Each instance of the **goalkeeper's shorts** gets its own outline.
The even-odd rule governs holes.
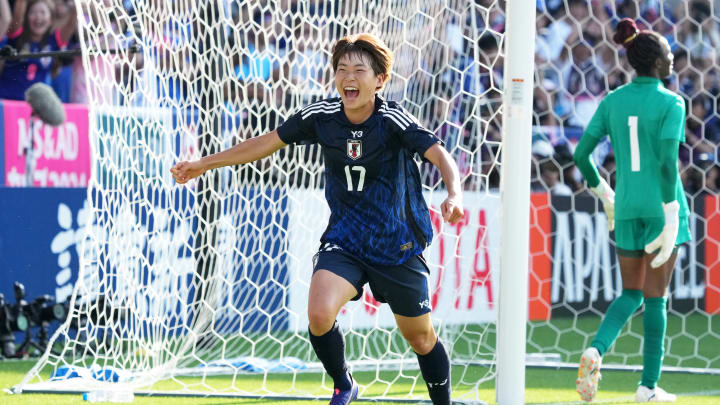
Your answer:
[[[321,269],[329,271],[345,279],[355,287],[357,294],[352,300],[358,300],[362,297],[364,284],[368,283],[374,298],[380,302],[389,304],[393,314],[409,317],[421,316],[431,311],[429,284],[429,269],[423,257],[419,255],[411,258],[401,265],[388,266],[372,265],[347,252],[338,246],[332,245],[329,249],[322,246],[320,250],[314,257],[314,272]]]
[[[654,217],[652,218],[639,218],[623,220],[615,219],[615,240],[619,255],[634,257],[643,255],[645,245],[649,243],[659,236],[664,226],[664,217]],[[679,219],[678,233],[676,241],[676,246],[691,240],[689,225],[687,216],[681,216]]]

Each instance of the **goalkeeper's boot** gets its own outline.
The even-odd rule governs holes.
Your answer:
[[[593,347],[590,347],[582,354],[578,370],[578,377],[576,381],[576,388],[581,397],[581,399],[588,402],[593,400],[597,392],[599,379],[601,378],[600,370],[601,362],[601,357],[597,349]]]
[[[348,390],[342,390],[335,388],[333,395],[330,402],[330,405],[346,405],[357,399],[359,390],[359,388],[356,382],[350,374],[350,378],[352,382],[352,387]]]
[[[636,392],[635,398],[636,402],[676,402],[677,396],[673,394],[668,393],[659,387],[656,386],[653,390],[645,386],[640,385]]]

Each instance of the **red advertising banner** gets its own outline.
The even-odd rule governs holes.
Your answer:
[[[706,281],[705,302],[705,311],[711,314],[720,314],[720,196],[705,196],[705,213],[707,224],[705,243],[705,259],[707,275]]]
[[[529,309],[528,316],[529,320],[549,320],[551,316],[552,247],[552,216],[549,193],[532,193],[531,198],[530,229],[530,260],[531,264],[529,278]]]
[[[90,176],[91,161],[88,134],[89,122],[88,109],[85,105],[64,104],[67,121],[58,127],[54,128],[43,123],[38,119],[30,120],[31,110],[26,102],[3,100],[4,149],[4,186],[21,187],[26,185],[25,175],[26,171],[25,150],[32,136],[33,142],[33,150],[37,158],[33,178],[33,185],[39,187],[86,187]]]

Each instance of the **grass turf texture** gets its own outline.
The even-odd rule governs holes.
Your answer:
[[[720,368],[720,316],[707,316],[695,314],[682,317],[670,315],[668,319],[668,335],[675,338],[667,348],[664,365],[669,366]],[[548,323],[529,323],[528,338],[533,340],[527,346],[528,352],[538,352],[541,346],[547,352],[561,353],[562,361],[577,362],[582,351],[590,342],[600,322],[600,317],[590,316],[576,319],[555,319]],[[574,389],[576,370],[538,369],[527,370],[526,387],[526,403],[581,403]],[[678,404],[720,404],[720,376],[664,373],[659,384],[669,392],[679,394]],[[364,388],[363,396],[381,395],[404,397],[416,383],[415,393],[426,392],[417,371],[409,371],[406,378],[398,377],[396,372],[358,372],[354,374]],[[176,381],[159,382],[153,389],[169,391],[178,390],[184,385],[195,391],[203,391],[215,388],[226,391],[230,386],[248,391],[263,386],[263,377],[259,375],[240,375],[233,381],[232,376],[215,376],[204,379],[184,377]],[[604,371],[596,403],[632,403],[640,372]],[[631,364],[641,364],[642,316],[635,316],[622,333],[612,351],[605,356],[604,363],[625,362]],[[177,398],[136,396],[135,404],[202,404],[287,403],[308,404],[308,401],[281,401],[222,398]],[[0,404],[83,404],[80,395],[53,395],[25,394],[17,396],[0,393]],[[0,386],[9,388],[18,383],[36,360],[23,361],[0,361]],[[329,398],[329,381],[321,388],[322,377],[318,374],[297,374],[294,383],[298,391],[310,391]],[[269,375],[265,383],[268,390],[288,392],[293,384],[292,375]],[[456,366],[453,371],[454,380],[463,376],[465,381],[476,381],[488,371],[483,367],[473,367],[466,370]],[[493,351],[495,334],[491,331],[466,349],[480,345],[483,352]],[[480,386],[479,398],[489,403],[494,403],[494,380]],[[467,331],[475,339],[480,328],[469,325]],[[395,381],[392,387],[378,381]],[[405,346],[402,341],[396,341],[393,346]],[[347,343],[360,344],[351,337]],[[278,345],[267,352],[276,352]]]
[[[575,370],[536,369],[528,369],[527,376],[526,402],[529,404],[580,403],[574,390]],[[679,394],[678,404],[708,405],[720,403],[720,376],[665,373],[661,381],[664,388],[671,392]],[[640,373],[613,371],[609,371],[604,374],[595,403],[625,403],[632,402],[636,382],[640,377]],[[185,404],[202,405],[218,404],[307,404],[312,402],[304,401],[280,401],[221,398],[144,397],[136,396],[134,404],[180,405]],[[0,392],[0,404],[14,405],[83,404],[80,394],[60,395],[34,394],[11,395]],[[9,388],[20,381],[24,375],[32,366],[35,361],[2,361],[0,365],[0,387]],[[318,386],[321,377],[316,374],[298,375],[296,383],[310,390]],[[493,381],[480,386],[480,398],[492,404],[495,396]],[[409,391],[411,385],[401,380],[392,389],[391,393],[400,396]],[[276,384],[280,387],[288,385],[287,377],[268,380],[270,388]],[[373,379],[375,373],[357,373],[356,378],[362,383]],[[261,376],[243,376],[248,385],[261,382]],[[227,380],[231,377],[217,377],[212,380]],[[170,388],[163,384],[157,388]],[[706,395],[697,395],[702,391]],[[324,394],[329,398],[329,393]]]

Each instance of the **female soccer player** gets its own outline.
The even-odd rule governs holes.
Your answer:
[[[685,104],[680,96],[665,88],[660,79],[670,76],[674,59],[667,40],[657,33],[647,30],[639,31],[633,19],[623,19],[618,25],[613,40],[626,48],[628,60],[638,75],[632,82],[608,94],[599,105],[576,149],[574,159],[591,189],[602,200],[611,231],[615,228],[615,239],[623,286],[622,294],[613,301],[590,347],[582,354],[576,383],[577,389],[583,400],[590,401],[596,394],[602,355],[610,348],[630,316],[645,302],[643,318],[644,331],[642,379],[635,396],[637,402],[673,402],[677,397],[657,387],[664,350],[663,343],[666,330],[666,293],[675,263],[677,245],[689,241],[688,208],[679,176],[677,159],[680,140],[684,141]],[[590,156],[597,143],[609,134],[616,161],[617,193],[600,177]]]
[[[292,116],[275,130],[194,162],[180,162],[171,170],[177,183],[184,183],[210,169],[250,162],[263,158],[291,143],[317,143],[321,144],[326,170],[325,192],[331,215],[314,260],[314,270],[310,285],[308,308],[310,340],[315,352],[334,382],[334,393],[329,404],[347,404],[357,398],[358,386],[347,369],[344,352],[344,337],[336,322],[337,313],[348,301],[360,299],[364,283],[368,283],[376,299],[389,304],[401,332],[415,352],[432,401],[436,404],[450,404],[450,367],[449,358],[431,323],[428,278],[429,270],[421,254],[433,236],[428,209],[422,195],[421,179],[412,155],[418,153],[440,170],[449,195],[440,207],[444,220],[454,225],[463,217],[462,198],[457,165],[436,136],[419,125],[416,119],[395,102],[386,101],[377,94],[388,81],[392,63],[392,53],[381,40],[368,33],[344,37],[335,44],[332,57],[336,88],[340,96],[313,103]]]

